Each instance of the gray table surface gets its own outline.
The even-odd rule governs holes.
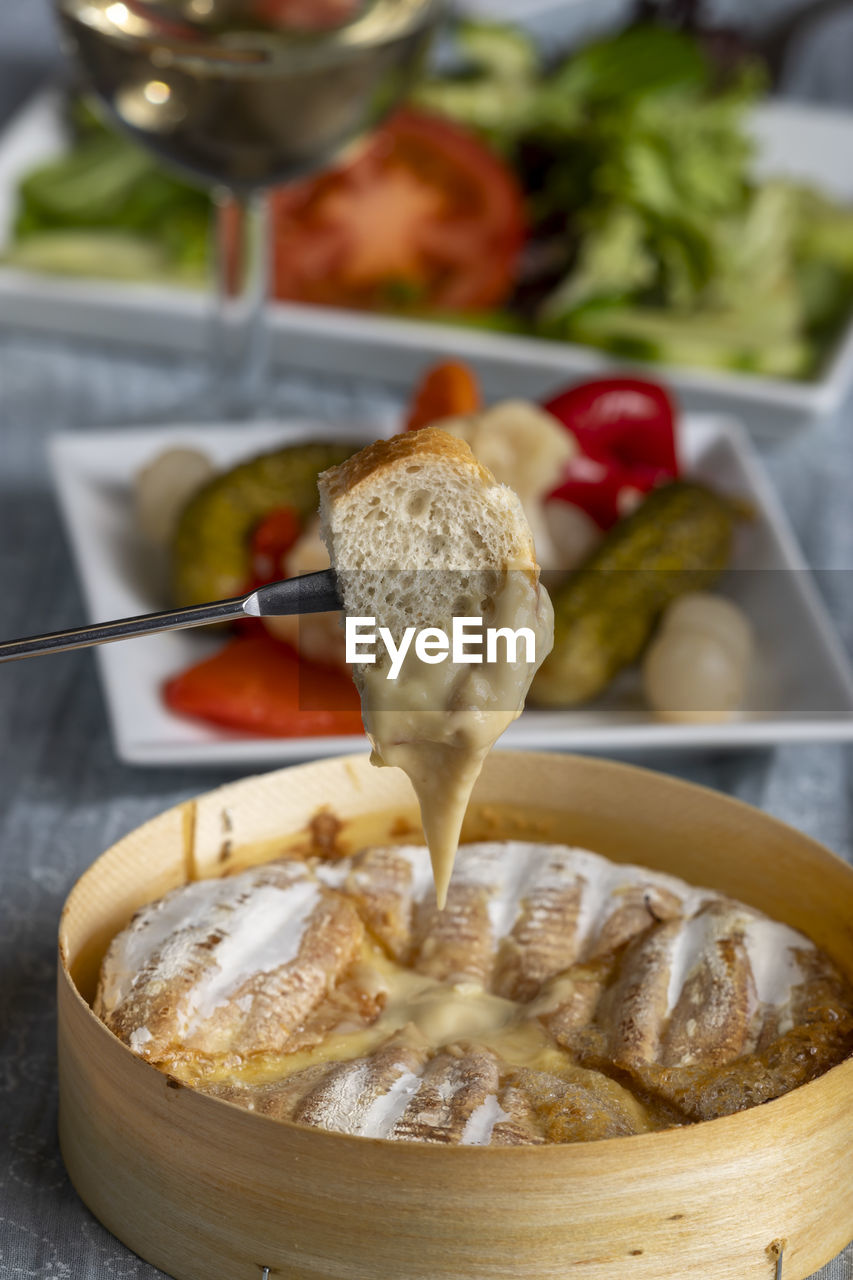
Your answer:
[[[92,655],[82,653],[0,668],[0,1278],[6,1280],[151,1280],[160,1273],[131,1254],[98,1224],[79,1201],[65,1174],[56,1143],[55,938],[61,905],[75,878],[117,837],[164,808],[236,775],[234,770],[133,769],[120,764],[113,754]],[[182,365],[142,360],[132,353],[29,337],[17,331],[14,315],[0,315],[0,636],[71,626],[84,612],[47,474],[44,443],[51,432],[155,418],[192,382],[193,370]],[[853,510],[853,406],[830,423],[762,448],[767,464],[849,651],[853,653]],[[738,753],[652,758],[648,763],[734,794],[799,827],[853,861],[853,749],[812,744]],[[54,57],[43,0],[0,0],[0,121]],[[337,421],[388,404],[389,394],[378,387],[309,383],[290,378],[277,387],[279,406]],[[853,1246],[820,1273],[822,1280],[853,1280]]]

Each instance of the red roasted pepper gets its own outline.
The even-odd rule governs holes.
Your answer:
[[[278,580],[285,576],[284,559],[300,536],[301,526],[297,513],[291,507],[281,507],[273,510],[255,528],[250,544],[252,579],[251,589],[269,582]]]
[[[249,547],[250,553],[250,570],[242,592],[247,594],[268,583],[277,581],[288,576],[285,565],[286,556],[301,534],[301,524],[297,514],[291,507],[280,507],[273,510],[259,522],[251,536]],[[245,617],[238,620],[233,624],[235,632],[242,636],[257,634],[266,635],[266,630],[260,618]]]
[[[219,653],[168,680],[164,689],[165,701],[172,711],[250,734],[283,737],[354,735],[363,733],[358,694],[349,675],[337,669],[305,662],[288,646],[261,632],[231,640]]]
[[[665,390],[655,383],[639,379],[621,377],[584,382],[554,397],[543,406],[570,430],[578,442],[580,453],[568,463],[560,483],[549,497],[574,503],[582,509],[603,529],[607,529],[628,512],[637,496],[678,475],[674,404]]]

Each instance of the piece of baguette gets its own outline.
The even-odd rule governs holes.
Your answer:
[[[478,461],[468,443],[438,428],[430,427],[375,442],[319,476],[321,526],[331,555],[346,557],[345,568],[461,569],[512,565],[537,570],[534,545],[519,497],[506,485],[498,484],[491,472]],[[428,528],[429,538],[421,536]]]
[[[520,499],[478,462],[466,443],[438,429],[427,428],[372,445],[319,476],[321,528],[338,579],[346,616],[376,618],[376,626],[389,628],[397,645],[407,628],[437,627],[450,635],[454,617],[481,618],[484,626],[529,627],[536,637],[535,658],[465,664],[446,659],[441,665],[427,665],[410,649],[396,681],[388,680],[389,656],[380,646],[374,664],[355,664],[354,673],[375,764],[399,765],[410,777],[420,802],[425,835],[433,858],[439,904],[443,902],[468,798],[489,748],[520,712],[532,677],[552,646],[553,616],[547,594],[541,589],[533,542]]]
[[[446,625],[454,614],[481,613],[482,588],[495,587],[489,573],[510,569],[529,573],[532,581],[539,580],[534,545],[520,499],[478,462],[467,443],[435,428],[426,428],[372,444],[319,477],[321,529],[341,586],[346,614],[374,615],[396,634],[405,626]]]

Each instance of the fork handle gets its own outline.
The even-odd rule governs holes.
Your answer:
[[[242,597],[209,604],[122,619],[0,643],[0,663],[53,653],[58,653],[135,637],[229,621],[245,616]]]
[[[205,604],[127,618],[0,643],[0,663],[52,653],[58,653],[135,637],[226,622],[245,617],[276,616],[330,611],[340,608],[335,577],[332,569],[264,585],[248,595]]]

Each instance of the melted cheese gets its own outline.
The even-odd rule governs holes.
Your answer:
[[[569,1053],[559,1047],[533,1014],[536,1006],[526,1006],[493,995],[474,984],[444,984],[393,963],[377,948],[366,945],[357,974],[366,989],[384,993],[386,1005],[378,1020],[368,1028],[335,1032],[311,1050],[284,1055],[257,1055],[239,1064],[230,1063],[195,1074],[190,1064],[180,1064],[175,1072],[188,1083],[234,1082],[253,1086],[281,1080],[317,1064],[343,1062],[369,1057],[394,1034],[403,1042],[435,1052],[451,1044],[472,1042],[495,1053],[506,1065],[550,1074],[610,1101],[631,1116],[638,1133],[654,1127],[643,1105],[617,1082],[574,1063]],[[351,1106],[353,1127],[349,1127],[344,1106],[338,1129],[373,1137],[386,1137],[421,1085],[420,1077],[401,1066],[398,1078],[372,1102],[364,1115]],[[495,1125],[508,1118],[493,1094],[470,1115],[461,1138],[462,1145],[488,1145]],[[357,1087],[359,1077],[347,1078],[346,1089]]]
[[[528,571],[509,569],[490,602],[483,624],[488,628],[531,629],[535,637],[535,663],[522,659],[523,646],[519,646],[517,662],[508,661],[502,641],[498,651],[504,660],[463,665],[447,660],[435,665],[422,662],[410,647],[397,680],[389,680],[384,665],[362,666],[359,675],[364,723],[373,748],[373,764],[398,766],[409,776],[419,801],[424,832],[430,852],[439,908],[444,906],[462,826],[471,794],[489,750],[509,725],[520,715],[533,676],[553,644],[553,611],[549,597]]]
[[[383,996],[384,1009],[372,1026],[355,1029],[344,1027],[329,1034],[319,1046],[289,1054],[259,1054],[236,1065],[231,1060],[214,1067],[206,1061],[198,1071],[191,1063],[177,1065],[172,1071],[190,1084],[197,1077],[208,1083],[231,1080],[254,1084],[283,1079],[316,1063],[348,1061],[369,1055],[396,1033],[410,1034],[413,1043],[434,1050],[456,1042],[473,1041],[498,1053],[508,1064],[546,1070],[565,1077],[579,1072],[536,1019],[531,1019],[527,1010],[515,1002],[490,994],[474,983],[445,984],[394,963],[375,947],[366,946],[357,972],[360,987]]]

